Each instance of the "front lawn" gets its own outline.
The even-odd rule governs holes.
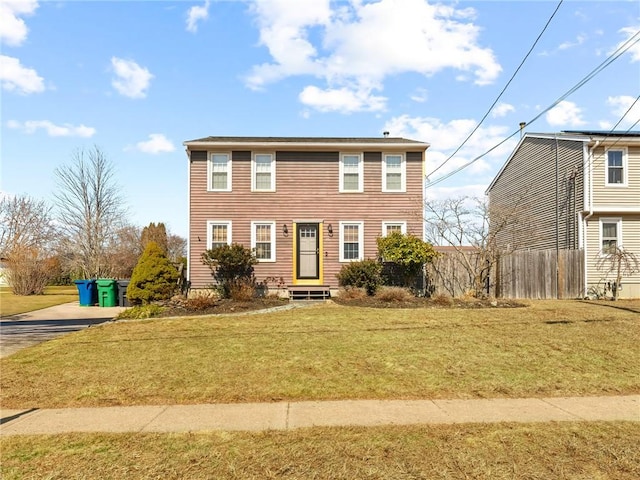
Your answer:
[[[99,325],[22,351],[0,361],[0,402],[4,408],[253,402],[288,400],[457,398],[599,395],[640,393],[640,371],[635,360],[640,357],[639,314],[627,310],[575,301],[540,301],[523,308],[445,309],[375,309],[328,304],[255,315],[146,320]]]
[[[78,295],[77,288],[75,286],[60,286],[46,287],[44,295],[40,295],[20,296],[14,295],[9,287],[4,287],[0,288],[0,315],[3,317],[32,311],[78,300]]]

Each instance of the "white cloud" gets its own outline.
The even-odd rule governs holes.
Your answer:
[[[418,103],[423,103],[427,101],[428,97],[428,91],[423,88],[419,88],[410,96],[411,100],[412,100]]]
[[[430,76],[449,68],[472,75],[478,85],[492,83],[502,70],[491,50],[478,45],[479,28],[472,23],[473,9],[456,10],[453,6],[431,5],[425,0],[380,0],[376,2],[355,1],[346,3],[323,0],[311,2],[292,2],[288,0],[263,0],[254,5],[253,10],[257,17],[260,28],[260,43],[268,48],[273,62],[255,66],[246,79],[247,86],[256,89],[262,88],[267,84],[293,75],[314,75],[327,85],[316,87],[318,91],[340,91],[346,88],[358,93],[382,88],[386,76],[412,72]],[[376,105],[356,104],[352,107],[365,110],[377,109]],[[379,102],[379,97],[371,96],[372,101]],[[320,38],[315,45],[312,39]]]
[[[116,76],[112,81],[112,86],[122,95],[132,98],[142,98],[146,97],[146,91],[149,87],[151,79],[154,77],[147,68],[139,66],[135,61],[122,59],[116,57],[112,57],[111,64]]]
[[[579,34],[574,41],[567,41],[562,43],[558,46],[558,50],[565,50],[578,46],[582,45],[586,40],[587,36],[583,34]]]
[[[605,122],[610,124],[610,129],[619,119],[623,118],[617,129],[623,129],[631,127],[634,123],[640,119],[640,101],[636,101],[635,97],[621,95],[623,96],[610,96],[607,100],[607,105],[612,107],[612,112],[616,119],[615,123],[609,122]]]
[[[503,117],[510,113],[515,112],[515,108],[513,105],[506,103],[498,103],[494,108],[492,111],[492,117],[494,118]]]
[[[426,159],[426,174],[430,174],[444,162],[467,137],[475,127],[477,122],[471,119],[458,119],[445,123],[436,118],[420,117],[411,117],[407,115],[393,118],[385,124],[384,130],[389,131],[392,137],[399,136],[427,142],[433,145],[427,150]],[[501,142],[512,133],[506,126],[488,126],[479,128],[461,150],[436,172],[430,180],[436,180],[443,175],[449,173],[488,151]],[[496,165],[501,165],[513,149],[517,141],[512,139],[507,141],[467,167],[465,171],[474,175],[485,174],[491,171]]]
[[[586,123],[582,118],[582,109],[577,106],[574,102],[564,100],[560,102],[553,108],[547,112],[545,117],[548,124],[554,126],[564,127],[571,126],[573,127],[583,125]]]
[[[25,67],[21,64],[19,59],[3,55],[0,55],[0,81],[4,90],[11,91],[16,91],[22,94],[38,93],[45,90],[43,78],[39,76],[34,69]]]
[[[149,135],[149,140],[145,141],[138,142],[136,145],[136,149],[140,151],[145,153],[156,154],[170,152],[174,151],[175,147],[172,142],[168,139],[162,134],[153,133]]]
[[[324,112],[337,111],[343,113],[348,113],[356,111],[381,111],[385,109],[386,105],[386,97],[372,95],[370,90],[359,90],[355,91],[345,87],[337,89],[329,89],[323,90],[314,86],[308,86],[303,89],[299,96],[300,102],[319,111]]]
[[[35,0],[2,0],[0,3],[0,17],[2,20],[0,23],[0,40],[8,45],[15,46],[21,45],[25,40],[27,36],[28,30],[24,21],[20,16],[29,15],[35,12],[39,3]]]
[[[7,121],[7,127],[9,128],[21,130],[27,134],[32,134],[40,129],[45,130],[50,137],[77,137],[88,138],[93,136],[96,132],[95,128],[85,126],[85,125],[74,126],[70,124],[57,125],[50,121],[46,120],[34,120],[26,121],[22,123],[14,120]]]
[[[625,36],[625,39],[616,45],[614,51],[621,47],[632,37],[637,34],[640,30],[640,25],[636,26],[631,26],[620,29],[619,32]],[[631,62],[640,62],[640,42],[636,36],[635,43],[627,51],[631,56]]]
[[[208,11],[210,6],[210,1],[206,0],[203,6],[193,6],[188,10],[187,15],[187,24],[186,29],[192,33],[196,33],[198,28],[198,21],[207,19],[209,15]]]

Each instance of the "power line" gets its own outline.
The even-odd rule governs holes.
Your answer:
[[[521,62],[495,100],[481,119],[472,131],[448,158],[447,158],[426,177],[428,177],[434,174],[456,155],[475,133],[483,123],[514,79],[534,49],[549,25],[562,4],[564,0],[560,0],[558,4],[534,42]]]
[[[550,105],[526,123],[530,124],[534,122],[565,99],[587,83],[594,77],[616,60],[623,54],[640,41],[640,30],[622,44],[608,57],[575,85]],[[434,181],[427,184],[425,188],[431,187],[447,179],[461,171],[490,153],[494,150],[502,145],[520,132],[520,128],[485,152],[466,163]]]

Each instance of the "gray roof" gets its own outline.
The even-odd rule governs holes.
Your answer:
[[[622,137],[640,137],[640,131],[619,131],[597,130],[566,130],[561,133],[568,134],[572,134],[594,136],[599,136]]]
[[[185,144],[194,143],[203,143],[207,142],[216,143],[293,143],[298,144],[302,143],[321,144],[398,144],[425,145],[429,143],[398,137],[254,137],[232,136],[210,136],[208,137],[186,141]]]

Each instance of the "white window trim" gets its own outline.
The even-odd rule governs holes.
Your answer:
[[[206,154],[208,155],[207,162],[207,191],[217,191],[215,192],[224,191],[232,191],[232,156],[231,152],[226,152],[210,151]],[[223,189],[213,188],[213,177],[212,179],[213,167],[212,155],[225,155],[228,157],[227,170],[227,187]]]
[[[276,192],[276,185],[275,181],[276,177],[276,157],[274,152],[259,152],[252,152],[251,171],[251,191],[264,192]],[[256,155],[271,155],[271,170],[270,187],[267,189],[258,189],[256,185]]]
[[[617,247],[621,249],[623,248],[623,244],[622,239],[623,239],[622,226],[622,217],[601,217],[599,220],[599,234],[598,253],[599,257],[607,257],[609,254],[604,253],[602,244],[603,240],[603,223],[613,223],[617,224],[616,231]]]
[[[339,172],[339,193],[362,193],[364,190],[364,162],[363,153],[355,152],[357,153],[348,152],[340,153]],[[358,190],[344,190],[344,156],[356,156],[359,158],[358,165]]]
[[[401,153],[384,153],[382,160],[382,192],[399,193],[406,193],[406,162],[405,155]],[[396,189],[392,190],[387,188],[387,156],[401,156],[401,185],[400,189]]]
[[[365,258],[364,253],[364,222],[360,221],[340,221],[339,224],[339,261],[344,263],[348,263],[356,261],[360,261]],[[347,225],[358,225],[359,227],[358,247],[359,257],[355,259],[345,259],[344,256],[343,242],[344,236],[344,227]]]
[[[605,150],[605,186],[612,187],[628,187],[628,179],[629,175],[628,166],[628,147],[617,147],[615,148],[610,148]],[[609,183],[609,170],[608,153],[611,151],[622,151],[622,163],[623,183]]]
[[[406,236],[407,230],[407,222],[405,221],[383,221],[382,224],[382,236],[385,237],[387,236],[387,227],[391,225],[400,225],[401,227],[401,233]]]
[[[251,221],[251,247],[254,252],[255,250],[257,241],[256,240],[256,231],[255,227],[258,225],[271,225],[271,235],[270,239],[271,247],[271,257],[268,259],[257,259],[259,263],[276,262],[276,223],[273,221]]]
[[[207,249],[211,249],[213,241],[212,236],[212,225],[227,225],[227,245],[231,245],[232,241],[232,222],[229,220],[207,220]]]

